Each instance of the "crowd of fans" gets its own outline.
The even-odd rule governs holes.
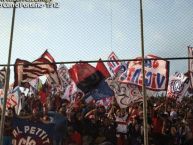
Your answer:
[[[54,128],[53,145],[143,145],[143,103],[138,103],[127,108],[121,109],[114,99],[110,106],[97,105],[94,103],[86,104],[81,100],[71,103],[66,100],[61,99],[60,94],[49,95],[45,104],[42,104],[39,97],[33,94],[29,96],[22,93],[21,96],[22,108],[17,116],[24,119],[28,119],[32,121],[40,121],[48,124],[53,122],[55,126]],[[193,145],[193,97],[184,98],[181,102],[167,99],[164,97],[150,97],[148,100],[148,133],[149,145]],[[13,108],[9,108],[6,114],[4,132],[4,145],[11,145],[12,131],[12,117],[17,114],[13,110]],[[77,93],[76,95],[81,95]]]

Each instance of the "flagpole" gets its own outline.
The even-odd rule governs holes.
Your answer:
[[[143,11],[142,0],[140,0],[140,22],[141,26],[140,24],[141,28],[141,46],[142,60],[142,64],[143,80],[142,90],[143,92],[143,118],[144,134],[144,145],[148,145],[148,135],[147,120],[147,98],[145,84],[145,72],[144,57],[144,41],[143,26]]]
[[[12,18],[11,30],[10,37],[9,49],[8,60],[7,67],[6,78],[4,92],[4,101],[2,111],[1,117],[0,128],[0,145],[4,144],[3,143],[4,126],[5,116],[6,105],[7,99],[7,94],[9,86],[10,72],[10,68],[11,54],[12,50],[13,36],[14,27],[15,15],[16,8],[15,7],[16,1],[14,1],[14,5],[13,9]]]

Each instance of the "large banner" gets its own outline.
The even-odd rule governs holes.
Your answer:
[[[178,99],[180,101],[181,101],[183,97],[184,97],[187,92],[188,88],[189,88],[190,84],[189,78],[182,73],[176,72],[175,74],[170,77],[167,93],[167,95],[169,98]]]
[[[167,90],[168,83],[169,69],[169,62],[164,60],[150,60],[153,59],[158,59],[158,57],[153,55],[148,55],[146,56],[145,67],[145,82],[146,88],[153,90],[159,91],[163,90]],[[121,75],[119,81],[123,82],[124,83],[134,84],[135,85],[142,86],[143,75],[142,68],[142,60],[140,57],[139,59],[135,61],[131,61],[128,66],[127,73],[123,73],[123,75]]]
[[[13,137],[13,145],[53,145],[53,139],[52,141],[53,133],[54,133],[53,130],[54,125],[52,124],[44,124],[40,122],[33,122],[25,119],[21,119],[14,117],[13,122],[13,129],[12,133]]]
[[[193,88],[193,59],[189,59],[188,66],[189,64],[189,71],[191,83],[191,87]],[[188,47],[188,57],[193,57],[193,47]]]

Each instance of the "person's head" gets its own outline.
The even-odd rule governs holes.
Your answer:
[[[66,108],[64,107],[60,107],[58,112],[63,115],[66,115]]]
[[[13,116],[13,110],[10,108],[8,108],[7,113],[8,116],[11,117]]]
[[[32,92],[31,97],[32,98],[36,97],[35,96]]]
[[[117,109],[116,114],[118,117],[121,117],[121,110],[119,109]]]
[[[24,97],[26,95],[23,93],[21,93],[21,97]]]
[[[19,116],[25,116],[25,112],[22,108],[19,113]]]
[[[44,115],[43,118],[44,121],[49,122],[50,122],[50,119],[48,115]]]

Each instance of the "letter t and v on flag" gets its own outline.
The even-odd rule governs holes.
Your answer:
[[[169,61],[164,60],[154,55],[147,55],[146,58],[148,60],[145,60],[145,82],[146,88],[151,90],[158,91],[162,91],[167,90],[169,74]],[[142,81],[143,83],[142,77],[143,79],[142,66],[142,59],[138,57],[137,59],[139,60],[135,61],[130,61],[130,64],[129,62],[127,71],[126,75],[124,72],[119,78],[119,81],[125,83],[133,84],[135,85],[142,86]],[[155,59],[159,59],[160,60],[155,60]],[[154,60],[151,60],[152,59]]]

